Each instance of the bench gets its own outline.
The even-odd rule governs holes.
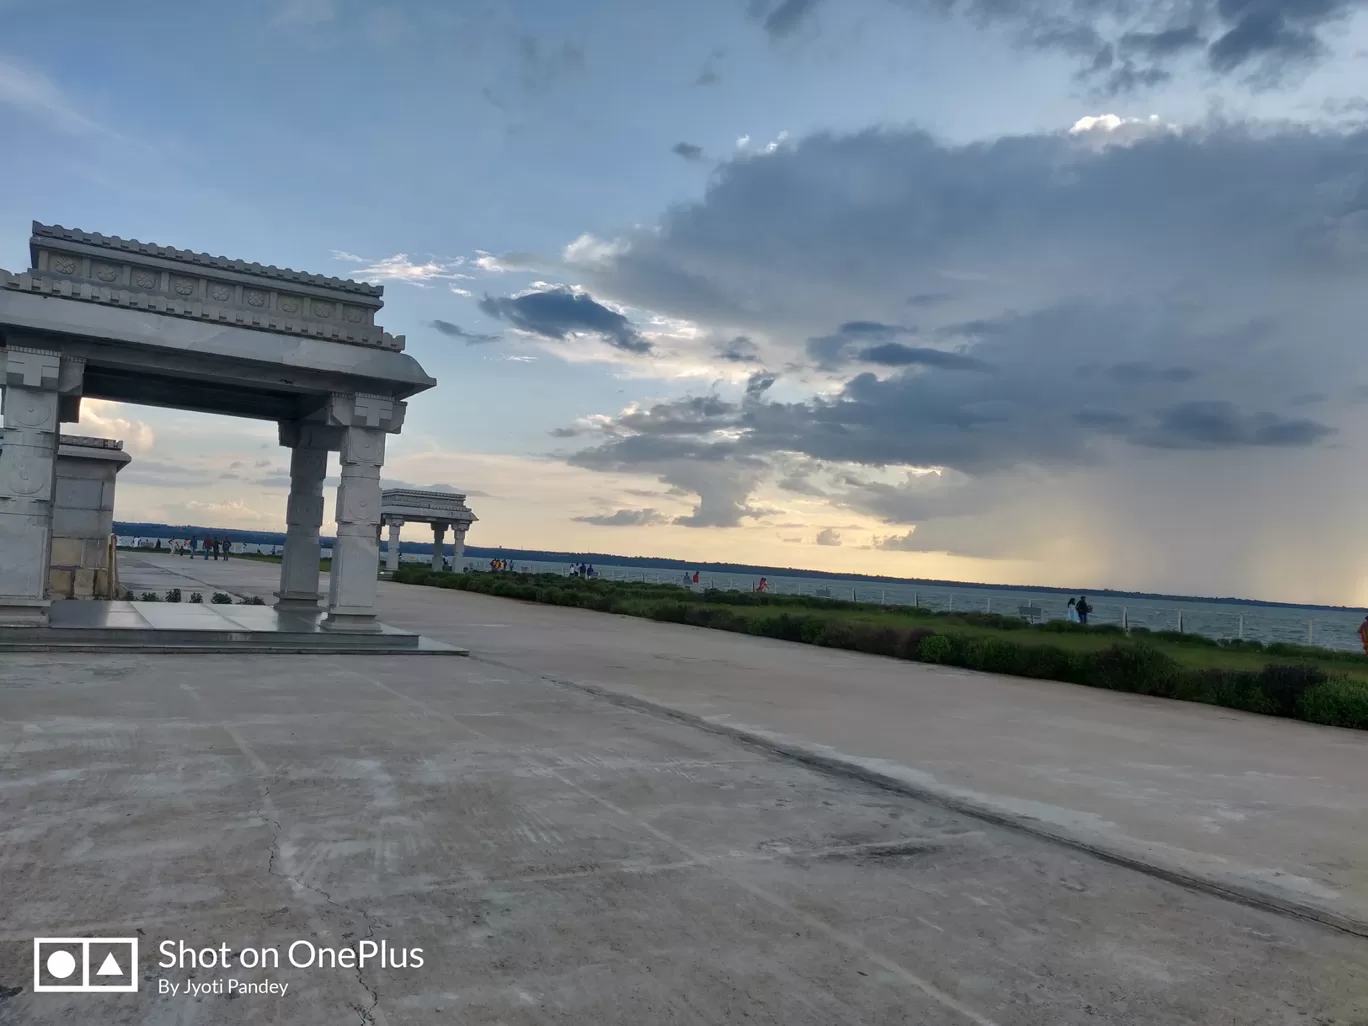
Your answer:
[[[1030,623],[1035,623],[1040,622],[1043,618],[1043,608],[1039,606],[1024,605],[1018,607],[1018,615]]]

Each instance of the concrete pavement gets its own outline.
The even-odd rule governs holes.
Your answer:
[[[8,658],[0,678],[0,1023],[45,1026],[76,1022],[118,1026],[533,1024],[926,1024],[930,1026],[1220,1026],[1356,1024],[1368,1016],[1368,941],[1335,930],[1187,890],[1032,837],[785,760],[704,731],[633,711],[514,670],[468,660],[368,657],[30,656]],[[139,936],[138,994],[33,994],[31,937]],[[356,950],[383,942],[424,962],[311,965],[310,949]],[[196,951],[226,946],[230,968],[190,967],[180,946]],[[227,991],[243,984],[276,986],[276,994]]]
[[[695,628],[383,582],[379,591],[385,622],[471,649],[475,657],[545,677],[608,689],[861,769],[970,807],[1030,823],[1048,834],[1354,925],[1368,930],[1368,734],[1197,705],[881,658]],[[216,579],[269,597],[276,568],[264,563],[195,561]]]

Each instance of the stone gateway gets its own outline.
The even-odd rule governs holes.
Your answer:
[[[285,548],[278,596],[283,607],[317,607],[320,598],[319,535],[324,513],[322,491],[331,453],[337,452],[341,467],[336,509],[336,538],[323,629],[346,632],[375,632],[375,602],[381,510],[380,474],[388,436],[402,430],[407,398],[436,384],[403,349],[405,340],[376,325],[384,288],[34,222],[30,242],[31,268],[20,274],[0,270],[0,384],[3,388],[4,447],[0,449],[0,624],[33,625],[49,621],[60,423],[77,423],[83,396],[277,422],[281,444],[292,449]]]

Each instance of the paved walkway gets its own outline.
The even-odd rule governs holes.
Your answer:
[[[1368,940],[1189,890],[904,796],[810,769],[687,725],[640,713],[487,661],[375,657],[62,655],[10,656],[0,680],[0,1024],[136,1026],[445,1026],[452,1023],[510,1026],[895,1026],[1349,1026],[1368,1017]],[[138,994],[33,994],[33,937],[139,937]],[[288,961],[296,944],[371,954],[369,963],[296,969]],[[227,947],[230,969],[169,963],[169,951]],[[245,947],[279,953],[279,968],[242,967]],[[496,612],[498,607],[440,601],[442,615]],[[269,983],[286,993],[244,995],[227,987]],[[191,983],[221,991],[187,995]]]
[[[474,657],[542,676],[594,685],[842,758],[978,807],[1032,820],[1051,832],[1160,866],[1368,924],[1368,735],[1191,704],[904,662],[688,627],[382,582],[381,599],[385,622],[470,648]],[[209,577],[269,595],[276,567],[262,563],[195,561]]]

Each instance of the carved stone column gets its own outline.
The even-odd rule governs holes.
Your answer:
[[[341,451],[341,475],[336,504],[336,539],[333,550],[327,616],[323,625],[330,630],[362,631],[378,629],[375,622],[375,604],[378,549],[375,532],[379,520],[381,504],[379,478],[385,450],[385,433],[378,428],[350,427],[344,430]]]
[[[459,570],[464,554],[465,539],[469,525],[459,523],[455,525],[454,537],[453,570]]]
[[[438,571],[444,570],[444,541],[447,524],[443,522],[434,522],[432,526],[434,541],[434,547],[431,562],[431,569]]]
[[[284,610],[317,610],[320,597],[320,531],[324,510],[323,489],[328,467],[328,453],[340,443],[339,433],[322,425],[295,422],[280,424],[280,442],[291,448],[290,478],[291,484],[287,507],[287,529],[281,564],[280,590],[276,592],[278,608]]]
[[[341,475],[336,504],[336,531],[326,617],[321,626],[332,631],[376,631],[375,606],[380,524],[382,505],[379,478],[384,459],[387,432],[399,432],[405,410],[404,404],[388,397],[362,394],[333,394],[326,411],[329,423],[341,428]]]
[[[50,602],[47,593],[53,522],[56,454],[58,445],[59,401],[62,394],[79,393],[83,362],[62,359],[59,352],[10,343],[0,354],[3,364],[3,439],[0,443],[0,624],[46,625]]]
[[[404,522],[401,517],[387,517],[389,533],[387,547],[386,564],[387,570],[392,573],[398,569],[400,562],[400,531]]]

